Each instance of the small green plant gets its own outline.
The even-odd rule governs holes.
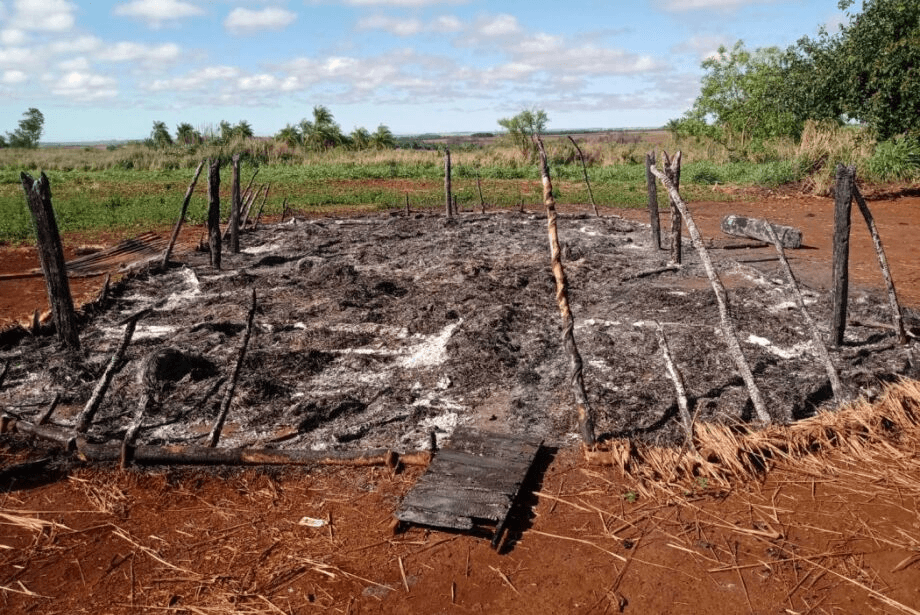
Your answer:
[[[625,501],[631,504],[635,503],[638,498],[637,492],[631,490],[624,493],[622,497]]]

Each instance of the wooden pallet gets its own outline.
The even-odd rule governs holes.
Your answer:
[[[396,513],[396,518],[401,522],[468,531],[482,524],[495,524],[492,546],[498,548],[508,515],[540,447],[542,440],[474,430],[459,426],[454,432],[447,446],[439,450],[423,476],[406,496]]]

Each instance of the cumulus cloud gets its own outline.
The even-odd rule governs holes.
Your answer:
[[[156,80],[148,85],[148,89],[155,91],[173,91],[192,92],[212,87],[213,82],[235,83],[241,74],[240,68],[220,65],[206,67],[191,72],[186,75],[172,78]]]
[[[423,26],[420,20],[416,19],[404,19],[380,15],[376,15],[363,18],[358,21],[356,28],[360,30],[383,30],[397,36],[410,36],[418,33],[423,30]]]
[[[355,6],[377,6],[400,7],[423,7],[444,4],[464,4],[467,0],[345,0],[344,4]]]
[[[76,102],[88,102],[114,98],[118,95],[117,82],[114,78],[92,73],[77,71],[72,71],[55,81],[52,85],[51,90],[54,95]]]
[[[244,35],[253,34],[260,31],[273,31],[282,30],[295,21],[297,17],[296,13],[275,7],[270,7],[260,10],[251,10],[243,8],[235,8],[224,21],[224,28],[234,35]]]
[[[507,14],[503,14],[481,20],[476,29],[477,33],[482,36],[491,38],[512,35],[521,31],[520,25],[514,16]]]
[[[70,30],[74,26],[76,5],[68,0],[15,0],[12,4],[11,16],[9,25],[14,29],[29,31],[61,32]]]
[[[676,45],[671,48],[672,53],[681,54],[690,54],[696,56],[701,59],[713,56],[722,45],[729,46],[733,43],[729,38],[722,36],[708,36],[698,35],[690,38]]]
[[[0,83],[7,85],[14,85],[23,83],[27,81],[28,77],[25,72],[18,70],[5,70],[0,78]]]
[[[0,43],[11,46],[17,46],[25,44],[28,40],[28,35],[22,30],[14,28],[7,28],[9,29],[0,30]]]
[[[661,3],[663,9],[670,12],[684,12],[694,10],[704,10],[708,9],[725,10],[731,10],[750,5],[761,4],[769,4],[776,0],[663,0]]]
[[[118,42],[101,48],[94,56],[99,60],[109,62],[139,62],[168,63],[177,60],[180,55],[180,48],[176,44],[147,45],[131,42]]]
[[[157,28],[168,22],[175,21],[185,18],[203,15],[204,11],[196,5],[180,0],[133,0],[132,2],[117,4],[113,10],[114,15],[136,18],[144,22],[150,27]]]

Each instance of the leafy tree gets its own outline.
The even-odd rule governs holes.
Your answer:
[[[8,144],[5,138],[1,134],[0,136],[0,149],[8,147]]]
[[[852,118],[866,122],[875,129],[882,140],[903,133],[920,134],[920,3],[915,0],[863,0],[861,14],[849,14],[849,23],[844,26],[838,37],[824,43],[841,66],[840,71],[843,82],[842,94],[844,111]],[[840,0],[839,9],[846,10],[853,4],[853,0]]]
[[[155,147],[161,148],[173,145],[173,140],[164,121],[154,121],[150,137],[150,143]]]
[[[318,105],[313,108],[313,121],[303,118],[299,124],[303,145],[313,150],[324,150],[334,147],[343,143],[343,136],[340,126],[336,123],[330,110],[322,105]]]
[[[395,138],[390,129],[385,125],[381,124],[374,133],[370,136],[370,144],[376,149],[393,149],[396,145]]]
[[[42,113],[36,108],[30,108],[23,114],[23,118],[19,122],[18,127],[15,131],[7,133],[6,139],[3,139],[0,147],[8,146],[18,148],[37,148],[43,131],[44,117]]]
[[[498,120],[498,124],[506,130],[513,144],[518,148],[525,159],[532,159],[537,155],[536,138],[544,132],[548,119],[544,110],[534,108],[525,110],[510,118],[503,118]]]
[[[245,120],[241,120],[232,128],[232,136],[235,138],[239,138],[248,139],[253,137],[254,133],[250,123]]]
[[[219,137],[221,142],[226,143],[233,139],[233,127],[229,122],[225,120],[221,120],[218,126],[220,137]]]

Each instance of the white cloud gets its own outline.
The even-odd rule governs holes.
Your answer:
[[[75,21],[74,12],[77,6],[68,0],[15,0],[12,4],[12,9],[9,24],[12,28],[27,31],[61,32],[70,30],[74,25]]]
[[[448,15],[437,17],[432,23],[432,29],[437,32],[457,32],[462,30],[463,26],[462,22],[457,17]]]
[[[759,4],[769,4],[776,0],[664,0],[662,8],[667,11],[672,12],[681,12],[693,10],[707,9],[728,10],[736,9],[745,6]]]
[[[717,53],[720,46],[729,46],[733,43],[729,38],[722,36],[714,36],[698,35],[690,38],[676,45],[671,48],[672,53],[678,53],[691,54],[700,59],[710,57]]]
[[[7,48],[0,48],[0,67],[18,67],[30,65],[34,57],[34,53],[31,49],[23,47],[9,47]]]
[[[229,66],[210,66],[189,73],[185,76],[156,80],[149,84],[148,89],[156,91],[175,91],[192,92],[211,87],[213,81],[230,82],[240,77],[241,72],[238,68]]]
[[[174,21],[185,18],[203,15],[204,11],[196,5],[180,0],[134,0],[131,2],[118,4],[113,10],[114,15],[130,17],[142,20],[150,27],[157,28],[166,22]]]
[[[72,71],[54,82],[51,89],[53,94],[72,101],[81,102],[87,102],[114,98],[118,95],[117,81],[113,78],[87,72]]]
[[[172,44],[165,44],[153,46],[130,42],[120,42],[102,47],[95,56],[98,60],[110,62],[157,62],[162,63],[176,61],[180,55],[180,49],[178,45]]]
[[[103,41],[96,37],[87,35],[74,39],[66,39],[56,41],[48,45],[48,51],[53,54],[58,55],[62,55],[81,54],[95,51],[103,46]]]
[[[404,19],[389,17],[381,15],[374,16],[366,17],[359,20],[356,26],[358,30],[383,30],[388,32],[397,36],[410,36],[418,33],[423,30],[423,25],[418,19]]]
[[[295,21],[298,16],[294,13],[281,8],[270,7],[256,11],[243,8],[235,8],[224,21],[224,27],[234,35],[245,35],[267,30],[274,31],[283,29]]]
[[[464,4],[467,0],[345,0],[345,4],[356,6],[379,6],[402,7],[422,7],[443,4]]]
[[[483,36],[492,38],[506,36],[518,33],[521,29],[516,18],[508,14],[502,14],[481,21],[476,28],[478,33]]]
[[[0,78],[0,83],[8,85],[14,85],[26,82],[29,78],[25,72],[18,70],[6,70]]]
[[[17,46],[25,44],[28,40],[28,35],[23,30],[11,28],[0,31],[0,43],[11,46]]]
[[[90,70],[90,62],[85,56],[79,56],[71,59],[62,61],[58,64],[58,68],[63,71],[68,72],[76,71],[83,72]]]

